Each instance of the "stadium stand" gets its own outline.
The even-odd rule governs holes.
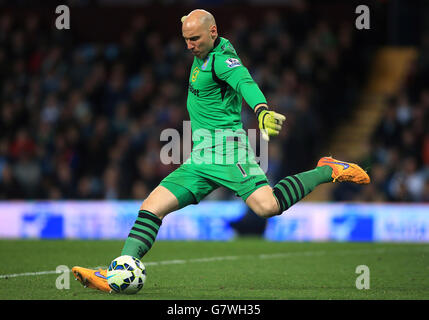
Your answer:
[[[74,16],[71,32],[53,29],[51,19],[37,11],[17,14],[18,10],[5,11],[0,16],[0,80],[2,84],[0,95],[0,199],[143,199],[176,165],[160,165],[159,155],[162,144],[158,136],[165,127],[183,130],[183,120],[188,120],[186,109],[187,82],[192,56],[187,52],[179,30],[179,16],[173,24],[175,33],[167,28],[160,30],[146,10],[124,9],[121,13],[122,24],[114,29],[108,15],[99,8],[99,24],[108,23],[115,33],[104,32],[97,42],[76,26],[79,17]],[[362,68],[369,62],[369,53],[360,50],[354,27],[340,19],[331,19],[299,1],[301,5],[283,10],[256,7],[239,16],[221,29],[221,35],[231,40],[243,61],[265,94],[269,103],[287,116],[287,128],[270,145],[269,179],[274,182],[287,175],[312,168],[326,149],[326,145],[339,122],[348,117],[355,106],[365,72]],[[427,123],[418,119],[428,110],[428,91],[423,90],[413,94],[405,92],[392,103],[377,131],[373,149],[375,183],[381,195],[376,199],[417,201],[427,199],[429,186],[422,173],[423,166],[428,164],[428,140]],[[243,116],[245,128],[257,128],[257,123],[250,109],[243,104]],[[398,116],[394,133],[402,144],[397,148],[386,142],[391,134],[389,125],[394,115]],[[210,195],[209,199],[233,199],[234,195],[222,189]],[[414,178],[409,182],[411,193],[403,193],[401,180],[404,174]],[[262,17],[260,23],[255,25],[252,18],[256,13]],[[418,155],[423,140],[425,144],[424,157]],[[421,130],[409,129],[419,124]],[[334,191],[333,198],[342,200]]]

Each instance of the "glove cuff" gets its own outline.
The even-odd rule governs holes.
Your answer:
[[[259,117],[262,111],[268,111],[268,108],[264,106],[262,106],[258,108],[256,112],[256,117],[258,120],[259,122]]]

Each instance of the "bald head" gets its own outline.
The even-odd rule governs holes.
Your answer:
[[[188,27],[187,28],[200,25],[209,28],[214,25],[215,27],[216,23],[215,20],[212,14],[209,12],[205,10],[199,9],[197,9],[192,11],[187,15],[183,17],[182,18],[182,22],[184,25],[184,27]]]
[[[212,14],[205,10],[198,9],[192,11],[181,19],[182,23],[182,34],[189,50],[198,58],[203,59],[213,47],[213,44],[218,35],[216,23]]]

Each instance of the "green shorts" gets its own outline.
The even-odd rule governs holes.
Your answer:
[[[267,178],[264,172],[256,162],[242,164],[238,163],[232,164],[195,164],[187,161],[161,181],[160,185],[162,185],[175,195],[179,202],[179,207],[182,208],[190,204],[197,204],[205,197],[217,188],[222,186],[234,191],[236,195],[245,201],[256,189],[268,184]]]

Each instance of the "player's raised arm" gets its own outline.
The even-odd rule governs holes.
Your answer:
[[[261,132],[264,139],[269,142],[269,136],[277,136],[279,133],[285,120],[285,116],[269,110],[266,99],[259,87],[251,76],[246,67],[243,66],[235,51],[232,47],[225,48],[228,54],[215,56],[214,69],[217,77],[221,80],[226,82],[236,91],[242,96],[249,106],[253,109],[256,114]]]

